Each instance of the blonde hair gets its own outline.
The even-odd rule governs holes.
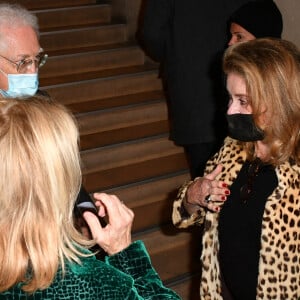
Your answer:
[[[291,42],[279,39],[265,38],[234,45],[228,48],[225,53],[223,61],[223,69],[225,74],[234,73],[238,74],[245,80],[246,88],[254,119],[257,126],[264,130],[265,136],[263,141],[269,146],[270,153],[268,162],[274,165],[277,165],[291,159],[300,164],[300,144],[299,144],[300,132],[300,53],[296,46]],[[254,143],[246,143],[246,149],[250,158],[254,157]],[[266,116],[265,123],[260,122],[262,115]]]
[[[81,246],[88,246],[92,243],[88,241],[73,227],[73,208],[81,183],[81,171],[78,147],[78,130],[72,115],[60,104],[46,101],[35,96],[26,100],[0,100],[0,233],[0,292],[5,290],[20,282],[24,283],[23,290],[31,292],[48,287],[53,280],[59,267],[65,270],[65,260],[81,263],[79,257],[83,255]]]

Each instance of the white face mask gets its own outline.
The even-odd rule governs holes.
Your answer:
[[[0,90],[1,95],[6,98],[22,97],[31,96],[35,95],[38,89],[39,84],[38,75],[37,73],[31,74],[8,74],[6,75],[3,71],[1,72],[7,76],[8,80],[8,90],[4,91],[5,90]]]

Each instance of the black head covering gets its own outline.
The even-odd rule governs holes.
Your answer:
[[[230,23],[236,23],[245,29],[256,37],[256,38],[269,37],[281,38],[283,27],[283,23],[282,16],[280,11],[276,5],[273,0],[258,0],[254,1],[250,1],[243,5],[235,11],[229,19]]]

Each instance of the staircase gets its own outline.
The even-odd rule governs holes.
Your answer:
[[[19,0],[18,2],[36,13],[39,19],[41,33],[40,40],[41,45],[49,56],[48,62],[40,71],[40,85],[42,90],[46,90],[53,98],[70,108],[78,120],[81,137],[81,155],[83,163],[84,185],[89,192],[103,191],[116,194],[135,212],[133,231],[134,239],[143,239],[150,253],[153,264],[166,285],[178,292],[183,299],[198,299],[199,273],[199,251],[200,239],[198,230],[194,229],[190,231],[176,230],[171,223],[172,202],[179,186],[189,178],[185,157],[181,148],[175,146],[168,138],[168,125],[167,108],[161,82],[158,78],[158,66],[149,60],[134,40],[128,37],[128,27],[126,22],[116,21],[111,5],[108,1],[84,0]]]

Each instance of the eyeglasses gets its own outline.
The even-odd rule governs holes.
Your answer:
[[[30,58],[25,58],[17,62],[15,62],[9,59],[4,56],[0,55],[0,56],[12,64],[16,66],[16,69],[18,73],[26,73],[27,71],[32,65],[33,63],[35,66],[35,68],[39,68],[43,66],[46,63],[48,56],[46,53],[40,52],[34,59]]]
[[[258,175],[260,169],[263,165],[263,162],[258,158],[257,158],[249,165],[248,172],[248,179],[246,183],[240,189],[240,193],[241,199],[244,204],[248,201],[251,193],[253,189],[253,185],[255,177]]]

